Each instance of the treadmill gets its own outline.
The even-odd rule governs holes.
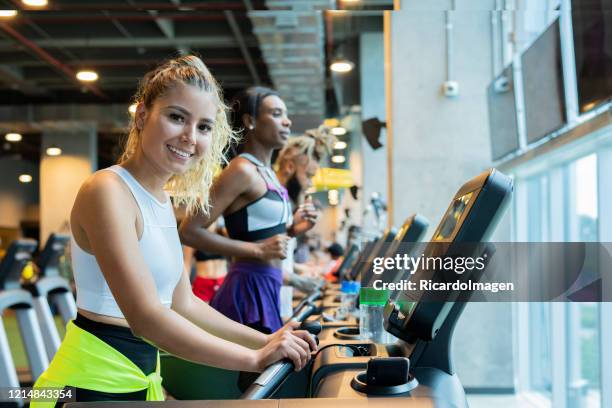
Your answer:
[[[428,292],[409,291],[401,293],[397,300],[390,300],[385,307],[385,328],[401,340],[391,345],[367,344],[365,356],[354,356],[353,351],[345,347],[324,349],[314,365],[312,380],[313,397],[326,398],[367,398],[373,395],[381,397],[395,397],[387,400],[388,406],[404,406],[411,402],[426,400],[435,405],[467,407],[464,390],[455,372],[450,351],[454,328],[465,306],[467,298],[460,298],[454,293],[448,293],[446,299],[442,300]],[[487,241],[508,206],[513,189],[511,179],[495,169],[489,169],[463,185],[455,195],[425,251],[429,256],[442,256],[465,255],[465,247],[472,249],[471,256],[482,256],[490,258],[495,251],[491,244],[482,244]],[[370,358],[375,357],[407,357],[410,361],[410,380],[402,387],[383,389],[375,386],[368,389],[363,372]],[[425,277],[429,271],[418,269],[411,279],[415,281]],[[443,271],[434,271],[434,279],[443,280]]]
[[[313,397],[326,399],[297,399],[277,401],[168,401],[158,405],[181,407],[203,406],[208,407],[278,407],[335,407],[339,406],[392,408],[396,407],[467,406],[464,390],[454,370],[450,353],[450,346],[454,327],[465,306],[464,302],[437,302],[438,306],[428,307],[425,299],[414,299],[407,295],[409,302],[389,301],[385,309],[385,328],[400,338],[396,344],[383,346],[370,344],[371,356],[410,357],[410,380],[406,391],[399,393],[378,393],[374,399],[367,389],[359,388],[359,375],[371,357],[353,357],[347,347],[335,346],[322,350],[314,363],[312,375],[309,379],[312,385]],[[438,243],[446,243],[450,253],[455,243],[468,242],[482,242],[487,240],[508,205],[513,188],[511,179],[494,169],[490,169],[464,184],[454,197],[434,236],[433,250]],[[278,388],[290,371],[282,368],[277,363],[267,369],[254,383],[258,389],[257,398],[270,398]],[[121,406],[126,403],[70,403],[69,408],[102,406],[106,407]],[[144,402],[129,404],[136,407],[148,404]],[[251,394],[244,394],[242,399],[251,399]],[[409,310],[400,308],[405,304],[410,305]],[[477,247],[490,250],[487,245]],[[428,296],[424,292],[421,297]]]
[[[19,327],[20,334],[28,360],[33,381],[46,369],[49,363],[38,321],[35,311],[32,297],[29,292],[21,288],[21,273],[25,266],[32,261],[32,255],[37,247],[37,241],[30,239],[20,239],[12,242],[0,264],[0,316],[8,309],[14,310]],[[0,391],[20,386],[16,370],[9,346],[6,330],[0,318]],[[22,399],[11,399],[11,401],[19,405],[23,404]]]
[[[344,255],[343,259],[337,271],[338,281],[345,279],[345,274],[353,268],[357,261],[360,253],[358,245],[353,243],[349,247]]]
[[[429,225],[428,220],[423,216],[419,214],[413,214],[405,220],[401,228],[397,232],[391,241],[381,247],[378,255],[367,257],[367,261],[360,265],[354,277],[361,277],[363,287],[371,286],[368,284],[363,284],[367,278],[373,263],[373,259],[377,256],[386,257],[391,257],[400,251],[407,254],[411,254],[417,248]],[[359,332],[356,319],[349,321],[345,321],[343,325],[334,325],[338,328],[333,331],[334,340],[338,339],[347,340],[359,340]],[[321,341],[326,340],[330,334],[324,329],[319,337]],[[324,325],[325,329],[331,325]]]
[[[59,274],[59,262],[70,240],[70,236],[52,233],[49,237],[44,248],[40,254],[37,264],[40,270],[39,278],[34,282],[26,284],[24,288],[32,294],[34,307],[40,324],[48,357],[52,359],[60,344],[60,339],[50,306],[55,305],[60,314],[64,325],[76,317],[77,310],[75,300],[69,282]]]

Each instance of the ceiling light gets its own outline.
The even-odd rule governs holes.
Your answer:
[[[346,149],[347,145],[348,144],[344,141],[337,141],[334,145],[334,149],[339,150]]]
[[[6,18],[15,17],[17,14],[17,10],[0,10],[0,18]]]
[[[28,174],[21,174],[20,176],[19,174],[18,180],[22,183],[30,183],[32,180],[32,176]]]
[[[97,80],[98,79],[98,75],[95,71],[89,70],[80,70],[76,75],[77,79],[81,81],[88,82],[92,82]]]
[[[331,161],[334,163],[340,164],[345,162],[346,160],[345,156],[341,155],[334,155],[336,156],[332,156]]]
[[[354,63],[346,59],[342,58],[338,59],[331,63],[330,68],[333,71],[339,73],[346,73],[351,71],[354,67]]]
[[[7,133],[5,136],[5,140],[11,142],[18,142],[22,140],[22,135],[18,133]]]
[[[47,6],[48,2],[47,0],[22,0],[22,3],[27,6],[36,7],[42,7]]]
[[[342,136],[346,134],[347,132],[347,130],[345,128],[341,127],[337,126],[339,127],[333,127],[331,131],[333,135],[338,136]]]
[[[133,115],[136,113],[137,107],[137,103],[134,103],[130,105],[128,109],[129,113]]]
[[[62,149],[54,145],[53,145],[46,149],[46,151],[47,155],[52,156],[58,156],[62,154]]]
[[[334,206],[338,205],[339,201],[339,194],[338,190],[333,189],[328,191],[328,200],[330,205],[333,206]]]

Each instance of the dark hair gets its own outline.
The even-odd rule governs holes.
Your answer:
[[[335,257],[339,257],[343,255],[344,251],[343,247],[339,244],[335,242],[334,242],[327,248],[327,252],[332,256]]]
[[[257,119],[259,108],[263,100],[267,97],[273,95],[280,96],[278,92],[270,88],[261,86],[252,86],[242,91],[234,97],[231,103],[232,112],[231,117],[231,122],[234,132],[240,136],[240,140],[229,147],[226,157],[230,160],[239,154],[245,141],[245,132],[243,120],[243,116],[247,114]]]

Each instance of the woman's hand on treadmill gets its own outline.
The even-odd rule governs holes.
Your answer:
[[[289,236],[282,234],[278,234],[255,244],[255,257],[261,260],[267,261],[275,259],[285,259],[287,255]]]
[[[300,322],[294,321],[293,320],[288,322],[281,328],[272,334],[268,335],[268,342],[270,342],[272,338],[280,336],[285,332],[289,332],[298,337],[302,339],[308,343],[310,351],[314,352],[318,349],[317,343],[314,339],[312,335],[305,330],[298,330],[301,324]]]
[[[302,336],[297,334],[302,331],[296,331],[288,330],[283,327],[278,331],[269,335],[267,344],[262,348],[256,351],[256,369],[259,373],[272,364],[284,359],[289,359],[294,365],[296,372],[305,367],[310,358],[310,348],[309,343]],[[306,331],[306,335],[310,336]]]

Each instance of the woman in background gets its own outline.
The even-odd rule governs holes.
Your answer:
[[[221,287],[211,302],[212,306],[230,318],[266,333],[275,332],[283,325],[280,314],[280,288],[283,282],[282,260],[287,257],[287,244],[295,223],[300,223],[312,214],[305,212],[298,212],[293,216],[289,195],[277,178],[271,167],[271,159],[274,151],[283,147],[289,139],[291,122],[288,117],[285,103],[275,91],[262,87],[251,87],[239,95],[234,105],[234,129],[242,134],[243,142],[238,149],[240,154],[231,160],[215,181],[211,190],[211,210],[208,214],[200,212],[185,219],[180,228],[182,242],[196,249],[233,257],[228,273]],[[228,238],[211,232],[207,228],[223,214]]]

